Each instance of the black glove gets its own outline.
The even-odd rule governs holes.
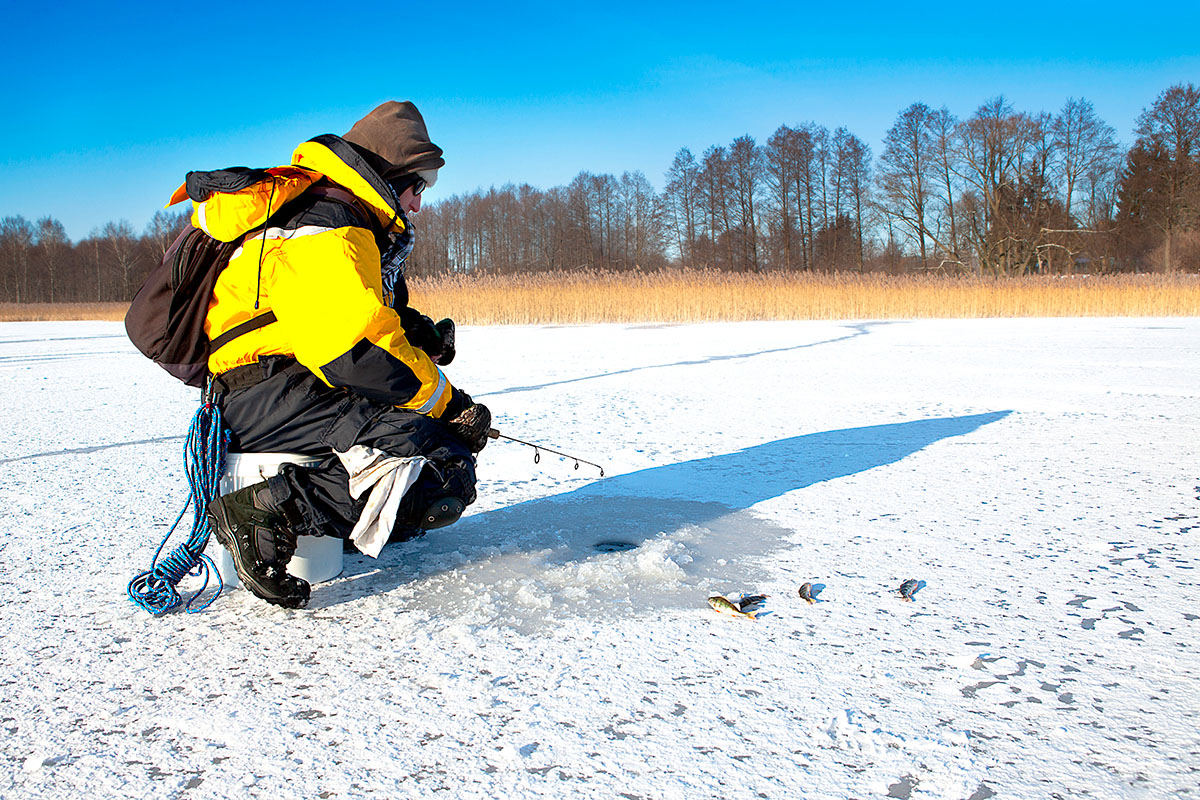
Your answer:
[[[483,449],[488,441],[492,418],[489,409],[481,404],[474,403],[469,396],[456,390],[456,395],[447,411],[452,417],[443,419],[453,433],[464,442],[472,453],[478,453]]]
[[[432,359],[440,365],[448,365],[454,358],[456,354],[455,341],[455,326],[453,320],[446,318],[435,324],[435,328],[439,333],[441,337],[442,349],[439,357]]]
[[[431,319],[413,309],[406,307],[399,312],[402,326],[409,344],[426,352],[431,358],[440,354],[442,347],[441,335]]]
[[[405,336],[411,345],[424,351],[436,364],[443,365],[449,364],[455,356],[454,338],[454,324],[452,320],[445,319],[435,324],[429,317],[419,313],[414,309],[406,307],[399,312]]]

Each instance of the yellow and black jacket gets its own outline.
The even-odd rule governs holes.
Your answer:
[[[393,204],[393,194],[364,155],[338,136],[323,135],[298,146],[289,165],[265,170],[234,169],[210,173],[191,173],[172,201],[193,198],[192,224],[227,243],[245,237],[217,281],[204,327],[213,346],[208,365],[214,376],[270,355],[292,356],[329,386],[343,388],[378,401],[438,418],[445,412],[454,391],[437,365],[406,339],[399,315],[384,301],[380,260],[389,236],[403,231],[407,222]]]

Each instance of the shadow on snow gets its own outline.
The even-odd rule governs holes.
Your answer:
[[[675,561],[682,563],[688,585],[728,578],[728,562],[763,554],[776,546],[792,532],[745,512],[746,508],[788,492],[897,462],[939,441],[968,434],[1011,413],[1002,411],[958,417],[929,419],[808,434],[770,442],[726,454],[640,470],[599,481],[559,495],[537,499],[467,517],[451,528],[435,531],[419,539],[387,547],[378,560],[348,556],[342,579],[316,589],[312,607],[329,607],[393,589],[418,579],[431,580],[452,572],[475,588],[516,582],[561,568],[569,570],[599,559],[637,558],[637,551],[621,553],[605,552],[614,541],[638,547],[668,534],[675,537]],[[606,584],[622,591],[637,571],[626,569]],[[652,584],[656,578],[652,571],[645,579]],[[562,585],[578,577],[567,574]]]

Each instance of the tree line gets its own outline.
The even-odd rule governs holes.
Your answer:
[[[31,222],[20,216],[0,218],[0,302],[126,302],[130,300],[151,268],[161,260],[172,242],[189,221],[187,212],[158,211],[141,235],[126,221],[108,223],[77,243],[70,241],[62,224],[50,216]]]
[[[781,126],[761,145],[748,135],[708,148],[698,157],[686,147],[676,152],[659,194],[640,171],[620,175],[581,173],[568,185],[543,191],[524,184],[454,196],[421,212],[414,268],[425,274],[591,269],[648,271],[669,265],[722,270],[920,271],[1004,275],[1200,270],[1200,92],[1189,83],[1168,88],[1138,117],[1134,144],[1125,150],[1088,100],[1069,98],[1056,114],[1017,111],[1001,97],[984,102],[971,117],[959,120],[947,109],[915,103],[900,112],[885,137],[879,157],[852,131],[809,123]]]
[[[418,243],[410,269],[423,276],[569,270],[654,270],[670,266],[735,271],[783,270],[933,272],[1006,275],[1200,270],[1200,89],[1181,83],[1162,92],[1137,118],[1134,143],[1125,149],[1088,100],[1069,98],[1056,114],[1018,111],[1001,96],[982,103],[970,117],[959,120],[947,109],[915,103],[899,112],[878,156],[852,131],[810,123],[782,125],[761,144],[748,135],[705,149],[698,157],[686,147],[676,152],[659,193],[640,170],[617,175],[582,172],[567,185],[544,189],[517,184],[456,195],[425,207],[416,219]],[[126,301],[186,223],[186,214],[159,211],[140,235],[126,222],[110,223],[73,244],[58,221],[49,217],[32,222],[18,216],[0,219],[0,301]]]

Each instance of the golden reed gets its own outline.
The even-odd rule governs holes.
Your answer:
[[[13,303],[0,303],[0,322],[13,321],[103,320],[122,320],[129,307],[129,303]]]
[[[1111,316],[1200,316],[1200,274],[1165,274],[1000,278],[840,273],[733,273],[691,270],[671,270],[647,273],[623,273],[590,271],[467,277],[457,276],[410,280],[413,305],[434,317],[451,316],[461,324],[580,324],[606,322],[689,322],[759,320]],[[37,304],[0,303],[0,320],[121,320],[128,305],[115,303]]]
[[[451,316],[461,324],[578,324],[602,322],[688,322],[762,320],[1110,316],[1200,316],[1200,274],[996,278],[842,273],[731,273],[712,271],[670,270],[650,273],[579,272],[504,276],[448,277],[410,281],[414,306],[433,316]]]

